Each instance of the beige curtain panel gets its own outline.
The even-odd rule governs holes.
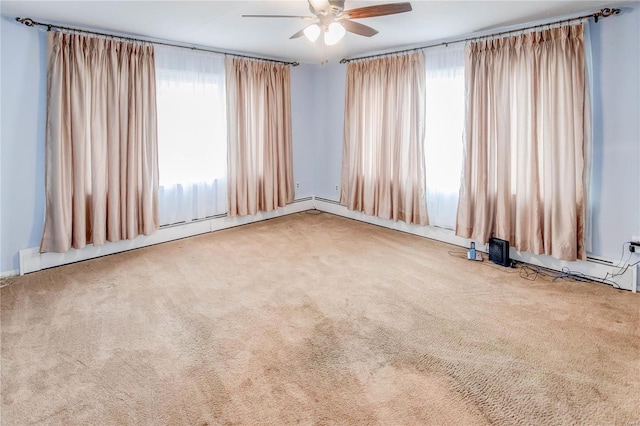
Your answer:
[[[424,144],[425,100],[425,81],[426,77],[423,52],[387,57],[367,61],[353,62],[348,65],[347,73],[344,135],[340,203],[350,209],[386,219],[424,225],[428,224],[426,204]]]
[[[229,216],[255,215],[258,211],[270,211],[292,202],[294,198],[291,125],[290,70],[288,66],[269,62],[248,60],[237,58],[226,58],[226,76],[228,123],[228,184]]]
[[[158,228],[157,190],[158,184],[154,53],[151,46],[49,31],[48,38],[46,152],[46,216],[41,252],[64,252],[72,248],[80,248],[90,243],[95,245],[151,234]]]
[[[589,128],[589,104],[585,86],[585,59],[582,24],[552,29],[511,37],[483,41],[469,44],[466,51],[467,105],[466,144],[456,230],[457,235],[485,243],[492,236],[507,240],[518,250],[550,255],[563,260],[586,259],[584,245],[585,219],[584,155],[585,128]]]

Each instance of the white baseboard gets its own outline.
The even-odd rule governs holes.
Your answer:
[[[436,227],[429,226],[411,225],[404,222],[396,222],[372,216],[368,216],[360,212],[351,211],[334,201],[314,197],[314,207],[318,210],[376,225],[428,238],[463,247],[469,247],[471,240],[456,236],[454,231]],[[619,273],[620,268],[615,267],[617,261],[604,258],[598,258],[599,262],[590,260],[573,262],[563,261],[544,255],[536,255],[525,252],[520,252],[510,247],[510,258],[533,265],[560,271],[566,267],[572,271],[603,279],[607,273]],[[638,292],[638,277],[637,266],[628,268],[625,273],[608,280],[614,282],[622,289]],[[476,249],[487,253],[487,247],[482,244],[476,244]]]
[[[40,253],[38,246],[19,251],[20,266],[19,275],[38,271],[44,269],[94,258],[148,246],[238,226],[313,209],[313,198],[311,198],[296,201],[286,206],[270,212],[261,212],[254,216],[231,217],[221,217],[191,222],[184,224],[160,228],[157,232],[148,236],[140,236],[132,240],[119,241],[98,246],[89,245],[81,249],[73,249],[63,253]]]

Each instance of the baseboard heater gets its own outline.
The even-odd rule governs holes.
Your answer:
[[[298,203],[306,201],[312,201],[313,199],[314,198],[310,196],[310,197],[301,198],[297,199],[296,199],[291,203]]]
[[[340,205],[340,202],[338,201],[328,199],[320,197],[314,197],[315,200],[327,203],[335,204],[336,205]]]

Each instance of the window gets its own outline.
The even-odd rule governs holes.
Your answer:
[[[425,169],[428,213],[430,225],[450,229],[455,228],[461,171],[463,159],[463,145],[465,110],[464,47],[461,45],[450,48],[440,49],[425,49],[426,88],[425,125]]]
[[[191,221],[226,213],[227,177],[227,151],[225,73],[224,56],[161,46],[156,48],[156,74],[158,119],[159,205],[160,224],[165,225]]]

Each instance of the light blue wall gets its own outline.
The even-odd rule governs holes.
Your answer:
[[[640,235],[640,3],[635,2],[622,8],[622,14],[590,26],[592,45],[594,73],[594,110],[593,180],[592,184],[593,206],[593,253],[614,258],[620,258],[622,244],[633,235]]]
[[[344,106],[346,66],[338,64],[327,64],[323,65],[302,65],[292,69],[292,95],[294,138],[294,173],[302,179],[313,178],[311,192],[304,191],[303,196],[313,195],[332,200],[338,200],[339,194],[335,187],[340,184]],[[300,145],[303,159],[296,158],[296,144]]]
[[[317,102],[315,111],[317,123],[317,130],[318,138],[316,150],[316,196],[339,202],[339,193],[335,187],[340,185],[343,131],[344,127],[344,111],[346,72],[346,65],[336,64],[325,64],[316,67],[315,84]]]
[[[18,250],[39,245],[44,222],[44,134],[46,114],[45,103],[46,89],[45,74],[46,34],[40,31],[36,31],[3,16],[0,23],[1,39],[1,98],[0,183],[0,271],[4,272],[19,269]]]
[[[293,156],[294,170],[294,180],[300,187],[295,189],[295,198],[300,199],[313,196],[315,177],[314,161],[316,141],[316,133],[309,130],[314,127],[313,111],[315,107],[313,87],[310,83],[314,78],[314,66],[308,65],[301,65],[296,67],[291,67],[291,97],[292,119]]]
[[[637,2],[628,5],[621,16],[613,17],[591,27],[595,82],[594,105],[594,227],[593,254],[613,258],[619,258],[621,244],[633,235],[640,235],[640,61],[640,9]],[[43,228],[44,204],[45,50],[45,33],[16,24],[9,18],[3,17],[1,23],[1,69],[0,212],[0,271],[6,273],[19,268],[18,250],[38,246]],[[340,183],[346,66],[338,64],[322,65],[302,65],[292,69],[292,115],[294,178],[302,186],[296,192],[296,199],[313,195],[337,201],[340,196],[334,187]]]

